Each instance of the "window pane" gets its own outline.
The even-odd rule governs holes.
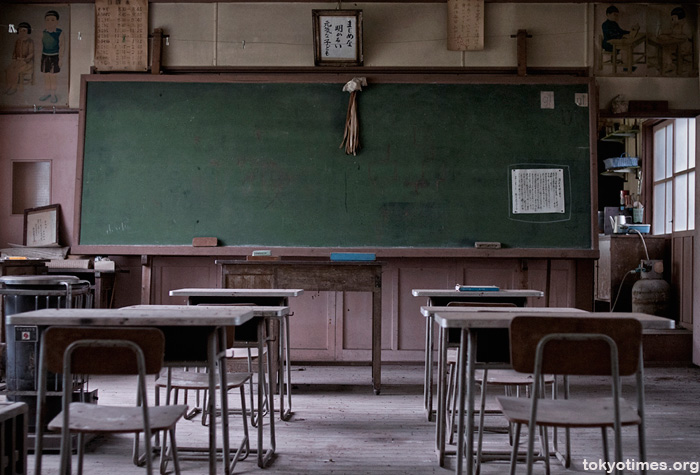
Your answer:
[[[23,214],[26,209],[50,205],[51,161],[44,161],[26,162],[18,161],[12,163],[12,214]]]
[[[665,220],[665,181],[654,186],[653,193],[653,212],[652,234],[665,234],[665,228],[664,224]]]
[[[695,168],[696,135],[696,119],[689,119],[688,124],[688,161],[689,159],[688,168]]]
[[[673,207],[673,182],[669,181],[666,186],[665,207],[665,224],[664,222],[665,233],[668,234],[672,233]]]
[[[688,176],[686,173],[678,176],[674,179],[674,185],[675,195],[673,227],[674,231],[685,231],[687,227],[688,199],[687,180]]]
[[[665,172],[665,177],[671,177],[673,172],[673,150],[674,138],[673,131],[674,129],[672,125],[669,125],[666,129],[666,144],[665,157],[666,161]]]
[[[688,173],[688,230],[695,230],[695,171]]]
[[[678,119],[675,121],[674,150],[675,157],[674,164],[674,172],[677,173],[686,170],[688,166],[688,152],[687,119]]]
[[[659,128],[654,131],[654,152],[653,179],[655,182],[665,178],[665,128]]]

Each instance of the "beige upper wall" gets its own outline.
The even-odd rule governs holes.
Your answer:
[[[512,67],[517,64],[515,39],[510,36],[525,28],[532,37],[528,41],[528,65],[534,67],[592,67],[593,4],[550,4],[487,3],[485,7],[485,50],[476,52],[456,52],[446,50],[446,3],[343,3],[343,9],[363,9],[364,64],[368,66],[437,67]],[[327,3],[158,3],[150,5],[149,29],[162,28],[169,37],[164,50],[163,63],[168,66],[313,66],[313,44],[311,10],[315,8],[332,9],[336,5]],[[612,78],[598,77],[600,108],[607,108],[611,99],[620,93],[628,100],[668,100],[672,109],[700,109],[700,87],[698,78]],[[71,76],[70,107],[79,107],[80,74],[88,73],[93,63],[94,45],[94,6],[90,4],[72,4],[71,9]]]

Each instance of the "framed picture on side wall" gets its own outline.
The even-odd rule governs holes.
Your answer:
[[[314,39],[314,62],[316,66],[330,65],[335,66],[361,66],[363,62],[362,43],[362,10],[312,10]]]
[[[59,237],[59,213],[60,205],[54,204],[25,210],[24,217],[24,245],[30,247],[36,247],[57,246]]]

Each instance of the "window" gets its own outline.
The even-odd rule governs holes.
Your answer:
[[[695,229],[695,119],[677,119],[664,121],[653,128],[653,214],[652,233],[658,235],[691,230]]]
[[[51,161],[16,161],[12,163],[12,214],[23,214],[26,209],[50,205]]]

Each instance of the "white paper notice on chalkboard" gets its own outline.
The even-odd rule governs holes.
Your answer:
[[[511,169],[512,197],[512,210],[513,214],[565,213],[564,172],[562,168],[539,168],[535,169]]]

